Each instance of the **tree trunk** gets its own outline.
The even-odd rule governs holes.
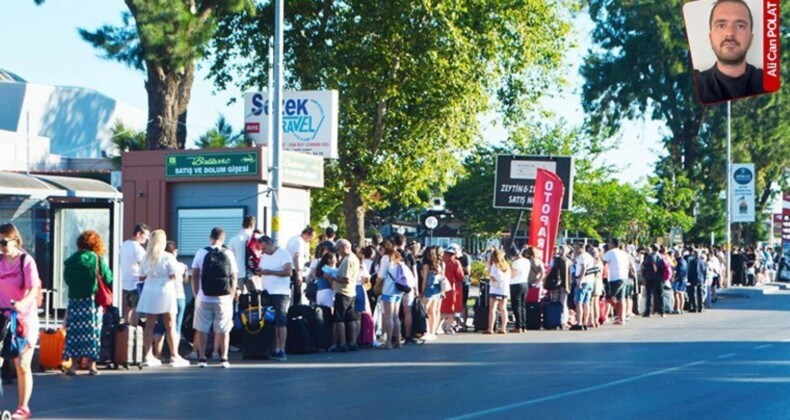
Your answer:
[[[193,61],[187,68],[179,84],[178,90],[179,102],[179,111],[177,131],[177,144],[179,149],[186,149],[187,131],[187,110],[191,97],[191,90],[194,80],[195,65]]]
[[[365,230],[365,209],[360,195],[355,185],[351,185],[349,189],[345,194],[345,199],[343,205],[343,211],[346,221],[346,238],[354,245],[364,246]]]
[[[146,143],[149,150],[170,149],[179,149],[178,134],[179,118],[183,115],[185,120],[187,107],[189,100],[189,95],[194,77],[194,63],[182,73],[173,72],[155,64],[147,62],[148,79],[145,84],[148,95],[148,122]],[[184,130],[183,136],[184,142],[187,136]]]

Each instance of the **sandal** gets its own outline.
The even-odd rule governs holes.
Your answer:
[[[15,420],[20,419],[20,420],[24,419],[28,419],[31,415],[29,408],[20,406],[17,409],[12,415],[10,418]]]
[[[494,333],[491,331],[485,330],[487,331],[483,331],[482,334],[487,335],[491,335]]]

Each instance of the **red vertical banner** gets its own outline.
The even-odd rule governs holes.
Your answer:
[[[547,266],[552,256],[560,219],[562,202],[565,191],[565,186],[557,174],[538,167],[535,182],[534,198],[532,208],[529,243],[541,251],[543,260]]]
[[[783,193],[782,208],[782,248],[785,253],[790,249],[790,193]]]
[[[765,92],[773,92],[779,90],[781,84],[780,61],[781,57],[780,50],[781,41],[780,12],[779,0],[764,0],[763,15],[763,85]]]

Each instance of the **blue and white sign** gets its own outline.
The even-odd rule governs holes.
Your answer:
[[[732,192],[731,209],[733,222],[750,223],[755,221],[755,188],[754,183],[755,175],[754,164],[732,164],[732,186],[733,190]]]
[[[338,102],[338,91],[283,91],[282,118],[282,127],[283,131],[282,144],[283,150],[293,151],[322,156],[326,158],[337,158]],[[245,133],[258,144],[269,145],[269,109],[268,92],[248,92],[244,94],[245,106]]]

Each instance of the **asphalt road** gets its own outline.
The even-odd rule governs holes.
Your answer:
[[[507,336],[486,336],[470,333],[441,338],[436,342],[389,351],[366,350],[355,353],[290,356],[288,363],[234,361],[230,370],[215,366],[177,370],[166,368],[124,372],[105,371],[100,377],[37,374],[32,409],[36,418],[372,418],[417,418],[666,419],[695,418],[744,419],[790,417],[790,292],[769,295],[731,296],[721,299],[715,309],[702,314],[635,319],[624,327],[608,325],[593,331],[539,331]],[[11,409],[16,402],[15,388],[6,387],[7,395],[0,400],[0,408]]]

